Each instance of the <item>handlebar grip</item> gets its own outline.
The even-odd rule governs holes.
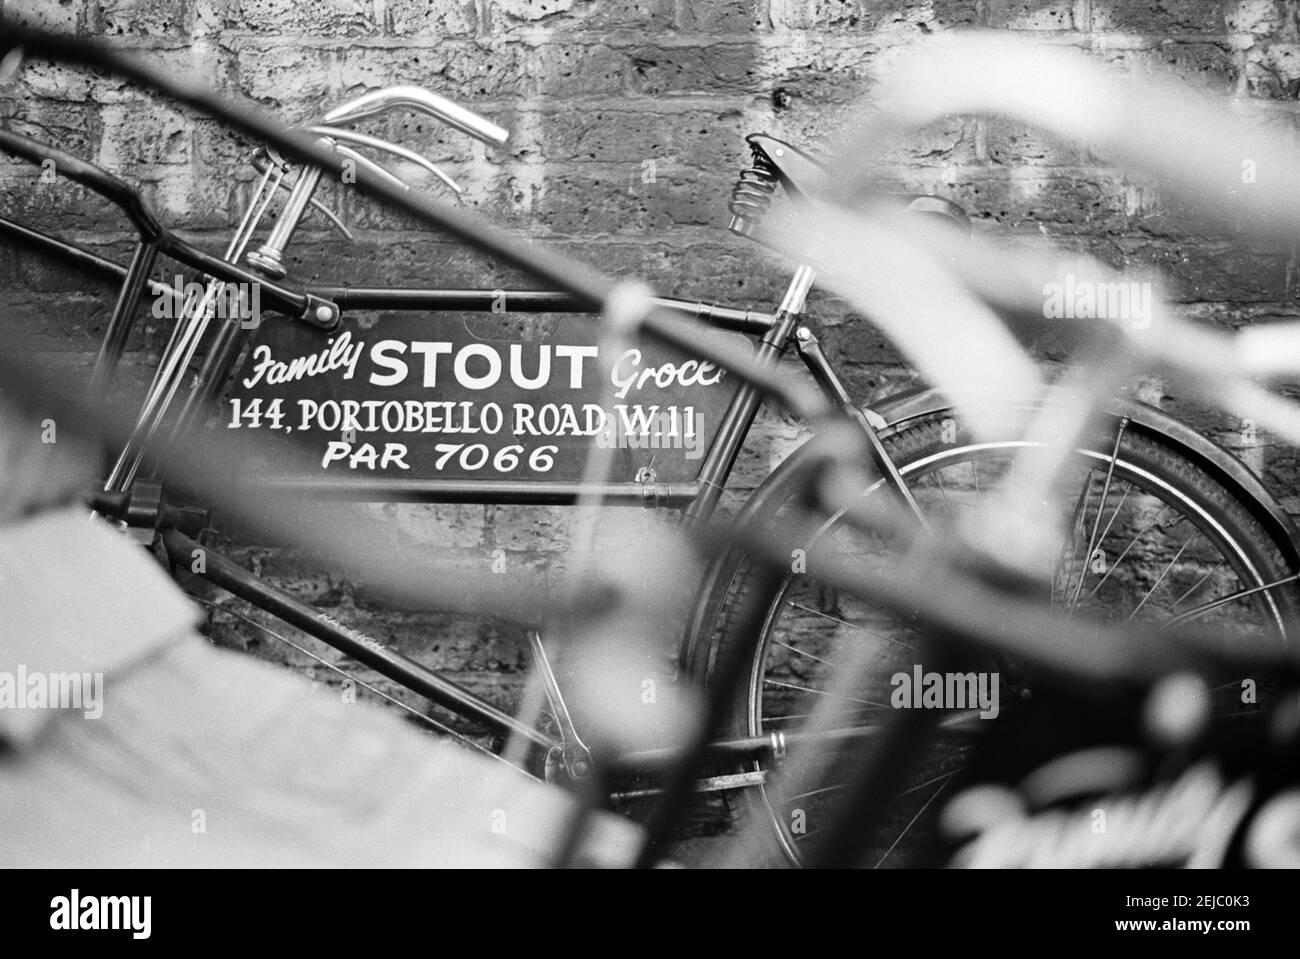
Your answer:
[[[446,98],[417,86],[406,85],[387,88],[362,95],[331,110],[322,118],[323,123],[331,125],[350,122],[398,108],[411,108],[427,114],[489,145],[501,146],[507,141],[509,134],[505,129]]]

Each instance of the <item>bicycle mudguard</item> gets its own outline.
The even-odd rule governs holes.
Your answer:
[[[1234,454],[1186,424],[1158,408],[1127,396],[1113,396],[1099,411],[1109,417],[1129,420],[1128,429],[1159,436],[1178,452],[1199,465],[1229,489],[1265,529],[1289,564],[1300,570],[1300,533],[1290,516],[1257,475]],[[871,404],[871,410],[887,424],[878,431],[883,438],[893,435],[919,419],[940,414],[955,407],[954,401],[934,387],[924,387],[892,395]],[[808,454],[803,445],[786,458],[751,495],[737,515],[736,523],[746,523],[779,505],[782,486],[788,475],[796,471]],[[680,663],[687,669],[693,663],[708,604],[728,559],[724,552],[713,559],[701,582],[692,615],[682,642]],[[1026,409],[1041,405],[1039,400],[1027,399],[1014,407]]]
[[[1300,565],[1300,533],[1291,517],[1251,468],[1231,452],[1180,420],[1156,407],[1128,396],[1118,395],[1110,399],[1099,411],[1116,419],[1127,418],[1131,427],[1163,437],[1239,496],[1240,500],[1271,535],[1282,554],[1293,564]],[[903,427],[911,420],[950,408],[953,404],[934,388],[923,388],[894,395],[871,407],[889,424],[885,436]]]

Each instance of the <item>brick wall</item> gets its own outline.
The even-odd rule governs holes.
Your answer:
[[[468,187],[469,203],[497,222],[616,273],[643,276],[665,293],[771,308],[785,277],[756,248],[725,233],[727,193],[745,157],[742,136],[761,129],[816,149],[843,130],[852,104],[901,50],[929,34],[972,25],[1018,31],[1091,51],[1120,70],[1174,72],[1272,127],[1294,129],[1300,92],[1300,17],[1295,4],[1260,0],[700,0],[68,0],[0,0],[3,12],[51,27],[100,37],[297,121],[369,89],[398,82],[423,84],[494,118],[513,132],[509,147],[493,152],[406,116],[393,120],[386,134],[442,162]],[[890,148],[880,179],[902,190],[938,192],[963,202],[981,231],[1086,250],[1115,265],[1156,263],[1174,279],[1184,313],[1230,327],[1296,312],[1296,252],[1254,247],[1228,232],[1209,233],[1153,183],[1131,179],[1091,153],[1012,123],[956,118]],[[47,138],[138,183],[161,216],[214,251],[242,209],[253,174],[241,164],[249,145],[110,79],[31,62],[19,82],[0,91],[0,117],[16,129]],[[368,599],[365,589],[303,563],[294,553],[241,540],[234,552],[263,574],[323,608],[451,671],[463,682],[509,704],[523,661],[517,635],[496,625],[391,610]],[[310,226],[299,236],[292,265],[296,275],[319,280],[505,286],[517,277],[346,194],[329,199],[358,233],[355,246]],[[64,354],[68,363],[87,364],[112,303],[111,292],[60,266],[0,242],[0,279],[6,296],[5,335],[19,349]],[[412,539],[474,564],[499,547],[514,565],[561,566],[573,518],[563,510],[462,506],[376,506]],[[124,261],[127,248],[118,220],[99,203],[63,183],[41,184],[30,166],[0,161],[3,207]],[[897,389],[912,379],[877,333],[832,302],[814,299],[829,351],[862,399]],[[1250,438],[1239,417],[1202,415],[1150,380],[1145,393],[1240,450],[1283,491],[1294,475],[1295,453]],[[741,466],[736,488],[741,496],[801,438],[797,423],[765,415]],[[223,612],[216,619],[220,639],[311,665]],[[133,343],[129,363],[143,371],[161,343],[158,329],[145,329]]]

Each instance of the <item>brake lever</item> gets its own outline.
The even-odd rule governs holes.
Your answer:
[[[319,200],[313,197],[309,202],[312,207],[323,214],[330,222],[336,228],[350,241],[355,241],[355,237],[343,221],[331,210]],[[263,174],[273,166],[272,161],[255,156],[252,161],[254,169]],[[280,180],[277,185],[281,189],[287,192],[292,192],[292,187]]]
[[[370,135],[331,126],[311,126],[306,129],[314,134],[328,137],[336,141],[341,140],[382,151],[415,163],[436,176],[458,195],[463,195],[463,190],[458,183],[436,165],[424,157],[412,150]]]

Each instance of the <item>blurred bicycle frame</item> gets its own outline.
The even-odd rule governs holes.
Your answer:
[[[659,297],[640,327],[645,335],[735,372],[740,380],[695,481],[661,486],[639,482],[601,484],[424,480],[416,487],[367,480],[361,498],[433,502],[567,505],[593,495],[612,505],[639,504],[682,509],[687,524],[704,526],[712,515],[766,394],[817,421],[847,421],[857,430],[858,446],[905,511],[920,517],[920,508],[881,436],[915,420],[948,415],[953,406],[934,390],[924,390],[862,409],[855,403],[821,346],[803,307],[816,275],[810,266],[799,266],[776,312],[767,314]],[[105,388],[121,355],[157,257],[162,254],[227,284],[257,284],[264,305],[324,331],[334,328],[348,309],[489,311],[503,291],[332,287],[297,289],[198,250],[172,234],[150,214],[135,191],[112,176],[61,151],[0,130],[0,148],[36,163],[54,157],[57,171],[103,195],[122,208],[140,235],[130,266],[123,268],[36,230],[0,218],[0,227],[28,242],[123,281],[93,376],[95,388]],[[471,692],[268,584],[205,547],[206,579],[312,635],[434,703],[497,734],[519,736],[557,757],[572,781],[589,777],[593,760],[571,720],[535,628],[527,635],[561,733],[552,737],[498,709]],[[1255,477],[1234,457],[1157,410],[1119,398],[1110,412],[1119,427],[1116,445],[1127,428],[1158,436],[1212,469],[1265,527],[1291,563],[1299,564],[1289,519]],[[442,220],[469,242],[508,257],[559,289],[504,291],[513,312],[601,313],[607,290],[585,279],[570,282],[554,263],[540,270],[517,249],[434,206],[419,212]],[[187,568],[205,519],[201,512],[168,506],[157,483],[145,481],[124,489],[109,489],[95,500],[96,509],[160,539],[173,563]],[[168,83],[119,59],[109,64],[153,86],[260,135],[285,154],[324,169],[333,158],[316,148],[223,108],[216,101]],[[767,765],[800,739],[782,732],[709,740],[702,751],[715,763]],[[753,199],[755,180],[797,188],[802,153],[771,138],[750,138],[756,161],[740,199]],[[229,324],[199,372],[192,396],[205,401],[218,396],[244,346],[237,324]],[[751,364],[744,354],[688,332],[688,325],[655,321],[667,314],[759,339]],[[816,383],[819,403],[787,384],[774,367],[792,344]],[[744,788],[764,781],[763,768],[692,779],[693,791]],[[811,469],[818,457],[804,453],[754,495],[753,504],[763,504],[779,483]],[[620,765],[632,769],[682,761],[680,751],[652,751],[620,757]],[[28,35],[19,36],[37,50],[83,58],[103,52]],[[388,201],[406,201],[381,181],[365,185]],[[780,164],[772,154],[789,149],[793,154]],[[311,493],[310,483],[294,486]],[[762,508],[751,504],[750,518]],[[735,232],[749,232],[743,221]]]

